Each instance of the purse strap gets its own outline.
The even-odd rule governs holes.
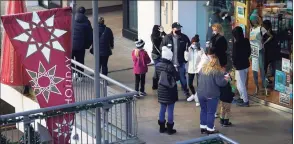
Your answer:
[[[155,48],[160,55],[161,53],[157,47],[155,45],[152,38],[151,39],[152,43]]]

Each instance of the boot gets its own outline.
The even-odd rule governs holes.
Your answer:
[[[154,78],[153,79],[153,83],[152,88],[153,90],[157,90],[158,88],[158,80]]]
[[[224,119],[222,118],[220,118],[220,123],[223,127],[224,121]]]
[[[177,132],[176,131],[174,128],[173,130],[174,124],[173,122],[172,124],[166,123],[167,127],[167,132],[170,136],[171,135],[173,134]]]
[[[228,127],[232,126],[232,123],[228,120],[230,119],[224,119],[223,127],[224,125],[224,127]]]
[[[206,134],[207,133],[207,129],[205,129],[201,128],[201,134]]]
[[[167,129],[165,126],[166,121],[164,119],[164,122],[160,122],[158,119],[158,123],[160,127],[159,131],[160,133],[164,133]]]

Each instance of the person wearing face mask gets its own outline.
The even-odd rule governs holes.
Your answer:
[[[215,54],[219,60],[221,66],[224,70],[226,69],[227,61],[227,48],[228,46],[226,38],[222,35],[224,35],[222,27],[222,25],[217,23],[212,26],[213,34],[213,35],[210,41],[211,45],[211,46],[215,48]]]
[[[199,40],[199,35],[196,35],[192,38],[191,43],[192,43],[190,47],[189,47],[185,53],[185,59],[188,63],[188,83],[190,90],[192,93],[192,94],[187,100],[187,101],[191,101],[195,99],[196,105],[197,106],[199,106],[200,105],[198,101],[198,100],[193,83],[195,76],[196,74],[197,76],[197,68],[200,62],[201,58],[201,55],[205,52],[201,50]],[[197,77],[196,75],[196,79],[197,81]]]
[[[188,88],[187,89],[186,70],[185,65],[187,62],[184,57],[184,53],[190,44],[190,41],[187,35],[183,34],[181,31],[182,26],[178,22],[174,22],[172,25],[172,32],[164,37],[163,39],[160,47],[162,48],[164,46],[170,47],[173,53],[173,63],[177,70],[178,70],[180,76],[180,80],[182,87],[183,92],[184,90],[184,94],[187,98],[190,96]]]
[[[221,11],[218,7],[214,12],[209,19],[209,23],[207,32],[206,37],[206,41],[209,41],[213,35],[212,33],[213,29],[212,31],[212,25],[216,24],[217,23],[222,23],[223,21],[222,17],[221,16]]]

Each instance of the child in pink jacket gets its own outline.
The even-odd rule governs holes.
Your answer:
[[[147,53],[143,48],[144,48],[145,42],[141,39],[137,40],[136,39],[135,45],[136,43],[136,49],[132,51],[133,69],[133,71],[135,75],[135,89],[138,93],[139,91],[139,95],[135,95],[136,97],[140,96],[144,96],[148,95],[145,93],[145,77],[148,70],[148,68],[147,63],[148,65],[151,61],[151,60]],[[139,84],[140,86],[140,92],[139,89]]]

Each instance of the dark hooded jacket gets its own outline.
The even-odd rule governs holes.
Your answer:
[[[232,33],[235,39],[235,41],[233,45],[233,51],[232,56],[233,64],[237,71],[238,70],[242,70],[250,67],[250,65],[249,58],[251,54],[251,50],[250,43],[249,39],[245,38],[244,37],[243,31],[241,27],[238,26],[234,28]]]
[[[158,31],[159,27],[158,25],[154,25],[153,30],[151,36],[151,40],[153,45],[152,46],[152,54],[154,54],[158,56],[160,59],[161,54],[161,50],[160,45],[163,39],[163,38],[166,34],[167,33]]]
[[[84,51],[85,49],[89,49],[93,42],[93,30],[90,22],[87,17],[83,14],[81,13],[77,13],[75,17],[75,23],[73,37],[73,51]]]
[[[178,93],[177,86],[176,84],[173,88],[169,88],[164,86],[160,84],[158,86],[158,101],[159,103],[170,104],[175,103],[177,100],[178,102]],[[164,59],[160,59],[162,60],[156,65],[156,77],[158,80],[162,71],[165,71],[170,75],[174,77],[177,82],[179,80],[179,76],[178,73],[175,68],[172,62],[168,60]]]
[[[114,38],[112,30],[105,25],[103,24],[99,24],[99,38],[100,38],[99,40],[100,56],[108,56],[112,55],[112,50],[111,50],[114,46]]]
[[[213,35],[210,41],[212,45],[212,46],[215,50],[215,55],[217,56],[222,67],[227,65],[227,49],[228,45],[227,41],[225,37],[219,34],[215,34],[217,35]]]

